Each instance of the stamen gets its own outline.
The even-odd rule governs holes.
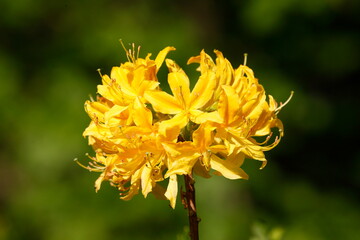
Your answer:
[[[89,165],[92,166],[87,168],[91,169],[90,171],[102,172],[106,167],[102,166],[95,162],[89,162]]]
[[[85,153],[85,156],[94,161],[96,161],[96,158],[91,156],[90,155],[89,153]]]
[[[99,74],[102,79],[103,77],[101,73],[101,70],[102,69],[98,68],[97,71]]]
[[[291,93],[289,97],[285,102],[286,103],[280,103],[280,106],[279,107],[275,109],[275,113],[277,114],[286,104],[288,104],[292,97],[293,97],[294,91],[291,91]]]
[[[262,166],[261,164],[260,170],[264,169],[267,164],[267,163],[266,159],[265,161],[262,161]]]
[[[126,56],[129,62],[131,62],[131,57],[130,59],[131,54],[128,52],[131,50],[127,50],[121,38],[120,40],[119,40],[126,54]]]
[[[247,62],[247,58],[248,54],[246,53],[244,53],[244,61],[243,66],[246,66]],[[243,68],[241,70],[240,76],[240,80],[243,76],[244,77],[245,72]],[[242,67],[241,65],[239,66]]]
[[[74,160],[77,164],[83,168],[88,170],[92,172],[102,172],[102,170],[100,169],[92,168],[88,166],[86,166],[79,162],[77,158],[74,159]]]
[[[78,161],[78,158],[75,158],[74,161],[80,166],[85,169],[89,169],[87,168],[89,167],[85,166]]]
[[[270,139],[273,134],[272,131],[266,138],[264,142],[258,143],[256,144],[263,145],[267,144],[267,143]]]
[[[139,54],[141,47],[142,46],[138,46],[136,59],[138,59],[139,58]]]
[[[133,61],[133,55],[132,57],[133,54],[131,49],[128,50],[129,57],[131,60],[132,63]]]
[[[90,93],[89,96],[91,102],[95,102],[95,101]]]
[[[246,66],[247,62],[247,58],[248,54],[246,53],[244,53],[244,64],[242,65]]]
[[[132,54],[133,61],[136,60],[135,55],[136,51],[135,50],[135,43],[132,43],[133,56]]]

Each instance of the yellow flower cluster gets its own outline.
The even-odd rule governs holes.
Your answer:
[[[253,71],[244,64],[234,69],[220,51],[215,51],[216,57],[215,63],[203,50],[199,56],[190,58],[187,64],[198,63],[200,75],[194,88],[190,91],[190,82],[188,76],[173,60],[165,59],[169,52],[176,49],[172,47],[165,47],[152,61],[150,53],[144,59],[138,57],[138,52],[134,48],[126,51],[129,61],[112,68],[110,76],[101,74],[102,82],[97,89],[99,95],[96,100],[86,101],[85,109],[91,119],[91,123],[83,133],[96,152],[87,170],[102,172],[95,184],[96,191],[100,189],[101,183],[107,180],[120,191],[121,199],[128,200],[140,191],[145,197],[151,192],[158,197],[168,199],[174,209],[178,192],[177,175],[190,175],[194,173],[203,177],[210,177],[210,172],[231,179],[247,179],[248,175],[240,168],[246,157],[262,161],[262,167],[266,166],[266,160],[263,152],[275,148],[283,134],[283,125],[276,115],[284,104],[278,105],[270,94],[266,100],[265,91],[254,76]],[[172,94],[160,90],[157,73],[164,60],[169,70],[168,81]],[[279,129],[279,137],[274,137],[272,144],[268,143],[274,127]],[[164,180],[168,183],[167,187],[158,184]],[[263,137],[264,142],[258,142],[257,137]]]

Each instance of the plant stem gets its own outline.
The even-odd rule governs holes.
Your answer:
[[[190,233],[189,233],[191,240],[199,240],[198,224],[200,220],[197,216],[196,206],[195,197],[195,191],[194,182],[195,184],[193,177],[190,175],[184,175],[186,192],[183,193],[184,207],[188,209],[189,224],[190,228]]]

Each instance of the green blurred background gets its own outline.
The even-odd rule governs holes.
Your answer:
[[[151,1],[140,0],[124,1],[105,0],[93,1],[2,0],[0,4],[0,122],[0,239],[44,239],[48,240],[69,239],[185,239],[187,216],[179,200],[175,210],[171,209],[166,201],[155,200],[152,195],[145,199],[140,195],[128,202],[120,200],[116,189],[105,183],[99,193],[94,192],[93,186],[98,174],[80,168],[72,159],[77,158],[86,163],[85,152],[92,153],[81,133],[90,122],[82,106],[90,94],[95,95],[100,79],[96,69],[101,68],[103,74],[109,73],[112,68],[127,59],[118,39],[143,46],[140,54],[143,58],[150,51],[155,57],[157,52],[167,46],[175,46],[178,50],[168,55],[196,77],[195,66],[186,66],[187,59],[204,49],[211,54],[213,49],[220,49],[236,68],[243,60],[243,53],[249,53],[248,63],[267,90],[278,101],[285,101],[293,89],[295,96],[279,115],[285,126],[285,136],[279,146],[267,154],[269,162],[265,170],[258,170],[260,162],[247,160],[243,168],[250,174],[250,181],[233,181],[218,177],[196,181],[201,240],[246,239],[256,240],[275,239],[297,240],[360,239],[360,174],[360,152],[357,142],[359,133],[359,65],[360,55],[359,42],[359,1],[323,0],[279,0],[225,1],[185,0],[177,2],[161,0]],[[167,70],[163,67],[160,76],[164,79]]]

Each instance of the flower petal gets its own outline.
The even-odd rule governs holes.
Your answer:
[[[122,92],[120,88],[117,87],[115,87],[119,85],[114,81],[110,79],[108,75],[103,75],[102,78],[103,84],[97,86],[97,92],[103,97],[107,99],[116,104],[120,105],[124,105],[129,96],[124,94],[124,92]]]
[[[190,95],[190,104],[192,109],[198,109],[202,107],[211,99],[213,95],[214,89],[216,85],[215,73],[211,72],[212,71],[207,71],[206,73],[201,75],[196,84]]]
[[[192,169],[195,163],[201,155],[196,150],[192,144],[191,142],[182,142],[178,143],[163,143],[163,146],[169,156],[168,163],[168,170],[165,175],[165,178],[174,174],[182,175],[187,174],[191,174]]]
[[[158,86],[160,83],[156,81],[154,81],[144,80],[144,82],[143,80],[139,86],[135,86],[133,87],[137,88],[137,96],[141,96],[141,97],[143,96],[145,91],[151,90],[155,90]]]
[[[219,101],[218,110],[220,115],[223,119],[224,124],[229,125],[239,117],[238,115],[240,107],[239,106],[239,97],[235,90],[230,86],[223,85],[222,87],[223,91],[220,97]]]
[[[126,120],[126,119],[128,116],[128,114],[123,113],[128,109],[127,105],[126,107],[117,105],[114,105],[111,109],[104,114],[104,118],[105,124],[107,124],[109,126],[113,126],[117,124],[119,124],[121,118],[122,119]]]
[[[212,155],[210,160],[211,168],[215,170],[225,177],[229,179],[248,179],[248,175],[240,168],[236,166],[231,162],[226,160],[223,160],[216,156],[217,155]]]
[[[186,114],[184,113],[179,113],[172,118],[168,120],[164,121],[161,122],[159,126],[159,133],[163,135],[164,136],[170,136],[168,133],[167,135],[167,131],[176,131],[180,130],[184,127],[185,127],[189,120]]]
[[[141,175],[141,183],[142,193],[146,199],[148,193],[152,191],[152,186],[153,186],[151,177],[152,169],[145,164],[142,168]]]
[[[155,111],[160,112],[166,114],[176,114],[182,111],[182,108],[174,97],[165,92],[161,91],[146,91],[144,95],[145,99],[151,104]]]
[[[213,133],[212,131],[216,128],[214,127],[213,127],[208,124],[201,124],[199,128],[193,132],[193,142],[196,147],[200,149],[200,151],[205,151],[207,147],[209,147],[213,142]]]
[[[187,64],[196,63],[200,63],[199,69],[200,69],[201,74],[203,74],[210,69],[212,69],[216,66],[215,65],[211,57],[208,54],[207,55],[203,49],[200,54],[200,55],[193,57],[192,57],[188,60]]]
[[[137,126],[150,129],[152,126],[152,114],[150,110],[145,107],[143,103],[138,99],[140,98],[136,98],[133,105],[133,109],[132,116],[134,121]]]
[[[168,75],[168,82],[172,92],[174,96],[181,105],[183,109],[186,109],[189,104],[190,88],[190,82],[188,77],[185,73],[173,60],[167,59],[166,58],[166,63],[168,67],[170,72]]]
[[[223,56],[222,52],[218,51],[219,50],[214,50],[215,54],[217,55],[216,62],[216,76],[218,79],[219,87],[221,87],[223,85],[229,85],[232,83],[234,75],[234,71],[232,66],[230,62]]]
[[[116,83],[116,85],[121,92],[123,92],[127,97],[132,98],[136,97],[136,93],[135,89],[131,87],[133,79],[131,76],[134,74],[132,71],[131,75],[129,69],[126,68],[122,66],[120,67],[113,67],[111,71],[111,80],[114,81],[115,81],[114,84]]]
[[[156,67],[156,71],[158,71],[166,57],[167,54],[171,51],[173,51],[177,49],[173,47],[168,46],[170,47],[167,47],[160,51],[155,59]]]
[[[164,195],[170,202],[170,206],[174,209],[176,204],[176,200],[178,191],[177,177],[176,174],[174,174],[170,176],[168,186],[166,191]]]
[[[222,123],[223,120],[222,119],[218,112],[218,111],[209,112],[205,112],[198,110],[190,110],[190,117],[191,121],[197,124],[201,124],[206,122],[207,121],[219,123]]]

